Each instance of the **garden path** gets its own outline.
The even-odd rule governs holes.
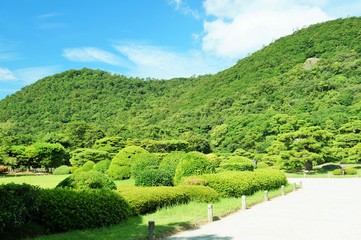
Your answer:
[[[290,193],[283,197],[274,198],[267,202],[256,205],[244,211],[240,211],[217,221],[201,226],[196,229],[182,232],[167,238],[169,240],[253,240],[332,240],[346,239],[353,240],[361,239],[361,179],[354,178],[334,179],[315,179],[289,179],[289,182],[303,183],[303,188],[294,192]]]

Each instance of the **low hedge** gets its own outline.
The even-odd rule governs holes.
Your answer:
[[[142,171],[138,171],[138,172],[134,177],[136,187],[137,186],[173,186],[173,174],[169,171],[164,170],[160,169],[146,169]]]
[[[60,232],[75,229],[82,229],[102,227],[120,223],[124,219],[130,216],[131,210],[129,204],[120,195],[113,191],[107,190],[84,190],[80,191],[76,190],[58,188],[54,189],[43,189],[30,185],[25,184],[21,185],[10,183],[12,184],[0,185],[0,239],[16,239],[35,236],[39,234]]]
[[[287,183],[287,179],[285,175],[282,171],[277,170],[265,169],[260,169],[252,172],[247,171],[243,172],[239,172],[233,171],[223,172],[215,174],[208,174],[201,176],[197,176],[197,179],[200,178],[204,180],[204,184],[214,189],[223,197],[240,197],[243,195],[250,195],[257,191],[262,190],[269,190],[277,188]],[[183,183],[187,183],[187,179],[184,179]]]
[[[157,209],[174,205],[189,203],[190,199],[189,195],[177,188],[171,187],[129,187],[123,190],[122,191],[122,187],[118,187],[118,191],[121,196],[128,202],[131,208],[134,215],[140,215],[155,212]]]
[[[118,194],[109,190],[84,190],[80,191],[68,189],[55,188],[57,189],[45,189],[40,192],[38,203],[39,205],[39,211],[36,215],[35,221],[46,228],[50,232],[58,232],[78,229],[97,228],[119,223],[123,220],[130,216],[130,208],[127,202]]]
[[[213,188],[205,186],[198,186],[194,185],[192,186],[180,185],[176,187],[174,187],[180,189],[180,191],[184,192],[189,196],[191,201],[201,202],[212,203],[210,202],[215,202],[219,200],[219,194]]]
[[[359,172],[356,171],[358,170],[352,167],[348,167],[346,168],[345,169],[345,174],[348,175],[355,175]]]

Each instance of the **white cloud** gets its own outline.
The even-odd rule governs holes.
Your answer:
[[[180,53],[164,48],[156,46],[143,44],[120,44],[114,46],[118,51],[129,59],[134,65],[128,68],[128,74],[132,76],[157,78],[162,79],[168,79],[176,77],[189,77],[193,75],[198,75],[212,73],[222,70],[226,67],[229,67],[231,63],[223,59],[215,58],[211,58],[199,51],[189,51],[185,53]]]
[[[38,67],[35,67],[23,68],[15,70],[14,69],[14,73],[16,77],[16,79],[21,81],[25,83],[25,85],[28,85],[35,82],[40,79],[54,74],[60,71],[60,67],[56,66],[42,66]]]
[[[268,44],[278,38],[292,33],[295,29],[299,29],[315,23],[326,21],[332,18],[319,7],[307,4],[308,0],[303,1],[277,0],[255,0],[251,2],[244,0],[206,0],[203,5],[205,9],[206,14],[217,18],[213,20],[204,21],[204,34],[202,40],[202,47],[204,51],[223,57],[236,58],[240,58],[259,49],[264,45]]]
[[[7,68],[4,68],[0,67],[0,81],[8,81],[17,80],[17,79],[12,71]]]
[[[81,48],[68,48],[63,50],[63,56],[69,60],[71,61],[80,62],[99,62],[106,63],[111,65],[122,66],[125,64],[122,60],[122,59],[115,55],[109,52],[105,51],[104,50],[92,47],[83,47]]]
[[[185,15],[190,15],[197,19],[198,19],[202,16],[201,15],[197,10],[193,9],[187,4],[186,0],[168,0],[168,3],[175,8],[175,10]]]

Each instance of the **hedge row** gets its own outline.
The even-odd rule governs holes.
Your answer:
[[[85,190],[79,191],[67,189],[41,189],[35,186],[25,184],[21,185],[10,183],[12,184],[0,185],[0,239],[12,239],[46,233],[51,233],[64,231],[74,229],[82,229],[102,227],[118,223],[129,216],[131,211],[128,203],[120,195],[113,191],[107,190]],[[26,231],[32,231],[31,233]]]
[[[184,178],[182,182],[184,184],[193,184],[198,183],[203,185],[208,186],[214,189],[223,197],[240,197],[243,195],[250,195],[257,191],[262,190],[269,190],[273,189],[278,188],[287,183],[287,179],[283,172],[278,170],[264,169],[260,169],[252,172],[248,171],[242,172],[231,171],[214,174],[208,174],[200,176],[196,176],[194,180],[191,180],[195,177]]]
[[[203,186],[189,186],[167,187],[126,187],[120,186],[118,189],[119,194],[129,203],[134,215],[140,215],[149,213],[154,212],[159,208],[188,203],[189,201],[208,202],[213,202],[218,200],[218,193],[213,189],[209,187]]]

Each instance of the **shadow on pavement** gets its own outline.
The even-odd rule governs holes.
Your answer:
[[[231,240],[234,238],[230,237],[221,237],[214,235],[200,235],[202,236],[190,237],[174,237],[168,238],[166,239],[175,240]]]

